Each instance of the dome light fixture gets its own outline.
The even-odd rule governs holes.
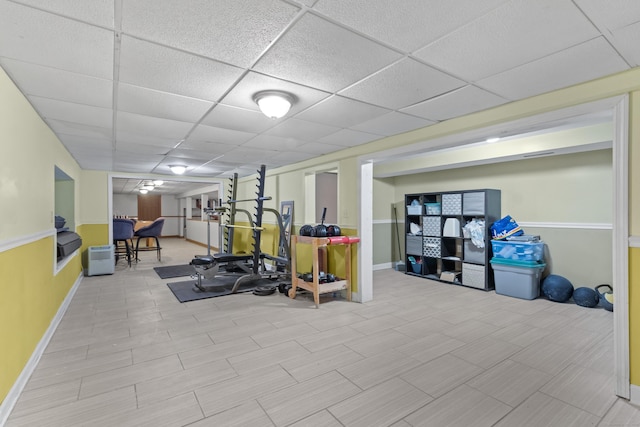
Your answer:
[[[145,185],[141,187],[141,188],[145,190],[150,191],[154,190],[155,187],[151,185]]]
[[[294,100],[293,96],[285,92],[272,90],[262,91],[255,94],[253,98],[262,112],[266,116],[272,119],[278,119],[284,117],[290,109]]]
[[[162,180],[154,180],[153,183],[155,186],[162,186],[164,183],[164,181]]]
[[[183,165],[169,165],[170,170],[175,174],[180,175],[184,173],[186,171],[187,167]]]
[[[147,194],[148,192],[149,191],[143,188],[142,188],[138,191],[142,194]]]

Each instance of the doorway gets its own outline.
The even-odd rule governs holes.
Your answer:
[[[137,216],[139,221],[153,221],[161,216],[162,216],[161,203],[161,195],[157,194],[147,194],[143,195],[137,195],[138,207]]]
[[[315,217],[316,223],[320,224],[323,220],[322,216],[325,214],[324,222],[327,224],[337,224],[337,193],[338,189],[337,180],[337,173],[331,172],[316,173],[316,219]]]
[[[430,144],[432,148],[441,143],[452,149],[463,146],[470,137],[481,138],[487,134],[487,129],[513,131],[524,124],[542,126],[556,120],[566,119],[582,114],[606,111],[613,112],[613,187],[612,249],[613,285],[616,298],[616,309],[613,314],[614,330],[614,369],[615,395],[629,399],[631,392],[629,369],[629,336],[628,279],[629,275],[628,260],[629,243],[628,238],[628,190],[629,182],[628,159],[628,141],[629,97],[625,95],[575,106],[504,123],[486,128],[480,128],[422,142]],[[359,226],[363,247],[371,247],[373,243],[372,220],[370,212],[373,208],[373,195],[372,186],[374,174],[373,164],[395,156],[397,158],[404,156],[409,152],[417,152],[420,142],[414,146],[408,145],[375,153],[359,159],[359,172],[358,177],[360,192],[360,204]],[[370,279],[373,268],[372,258],[369,253],[362,253],[358,260],[359,288],[364,296],[372,299],[372,283]]]

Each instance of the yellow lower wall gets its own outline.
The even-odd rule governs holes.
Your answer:
[[[345,276],[344,260],[345,254],[344,246],[338,245],[333,247],[329,247],[327,261],[329,272],[341,277]],[[261,235],[261,252],[273,255],[277,254],[278,239],[279,232],[277,226],[266,224]],[[253,249],[252,230],[236,228],[234,231],[234,253],[251,253]],[[299,245],[297,255],[297,272],[302,273],[311,271],[312,257],[310,245]],[[352,291],[357,292],[357,269],[358,245],[352,245],[351,258],[352,272],[351,277]],[[343,235],[353,236],[357,234],[355,229],[341,229]],[[237,225],[249,226],[249,223],[237,223]],[[292,230],[292,232],[298,232],[298,230]]]
[[[331,273],[340,278],[346,277],[345,270],[345,245],[327,246],[327,269],[326,273]],[[306,273],[312,271],[312,249],[310,244],[298,244],[296,253],[297,263],[297,273]],[[358,292],[358,277],[357,273],[358,247],[360,243],[351,246],[351,287],[353,292]],[[356,236],[356,230],[341,228],[342,235],[349,236]]]
[[[0,288],[0,325],[0,342],[2,346],[0,353],[0,402],[5,398],[24,368],[39,342],[45,333],[63,301],[81,273],[82,269],[79,256],[74,256],[63,269],[53,276],[53,259],[55,240],[54,235],[0,253],[0,277],[2,281]]]

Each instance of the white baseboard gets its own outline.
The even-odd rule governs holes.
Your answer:
[[[394,268],[394,264],[390,262],[389,263],[377,264],[373,265],[373,271],[381,270],[386,269]]]
[[[52,337],[70,304],[73,297],[83,278],[83,274],[80,273],[74,284],[68,293],[51,322],[47,330],[41,339],[21,373],[4,400],[0,406],[0,426],[4,426],[19,397],[36,367],[49,342]]]
[[[362,303],[362,298],[360,293],[356,292],[352,292],[351,297],[351,301],[353,302]]]
[[[633,385],[630,385],[630,403],[637,406],[640,406],[640,386],[635,385],[631,384]]]

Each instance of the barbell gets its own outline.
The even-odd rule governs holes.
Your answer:
[[[247,226],[228,224],[223,224],[224,227],[231,228],[248,229],[253,230],[257,230],[262,231],[266,229],[263,227],[251,226]]]

